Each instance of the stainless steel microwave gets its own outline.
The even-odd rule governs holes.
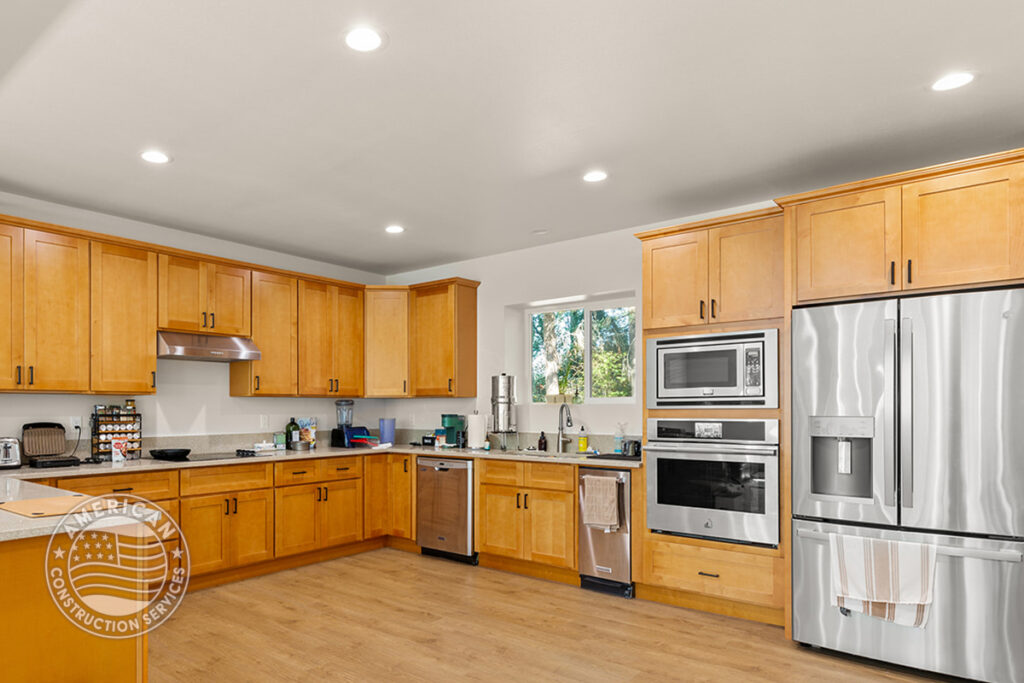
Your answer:
[[[778,408],[778,329],[748,331],[649,339],[647,343],[646,370],[647,409],[697,408],[702,407],[729,408]]]

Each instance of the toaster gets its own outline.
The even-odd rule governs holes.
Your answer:
[[[0,440],[0,469],[11,469],[20,467],[23,463],[21,449],[21,444],[17,438],[9,437],[2,437]]]

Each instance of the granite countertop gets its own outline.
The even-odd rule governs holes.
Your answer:
[[[62,516],[38,518],[29,518],[12,512],[0,511],[0,541],[5,541],[49,535],[53,532]],[[0,500],[5,502],[54,497],[69,494],[68,491],[38,484],[11,476],[0,476]]]

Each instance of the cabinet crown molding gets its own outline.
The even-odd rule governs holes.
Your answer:
[[[782,215],[783,208],[776,206],[741,213],[715,217],[695,222],[638,232],[634,236],[643,241],[698,230],[726,226],[760,220]]]

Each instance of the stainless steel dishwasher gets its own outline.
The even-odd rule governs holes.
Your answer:
[[[418,457],[417,462],[417,541],[424,554],[439,556],[476,564],[477,558],[473,543],[473,460]]]
[[[626,470],[585,467],[579,467],[578,474],[579,503],[578,550],[581,587],[631,598],[635,596],[631,574],[631,512],[630,492],[631,472]],[[587,480],[592,478],[615,479],[617,513],[617,524],[605,526],[584,523],[587,494]]]

